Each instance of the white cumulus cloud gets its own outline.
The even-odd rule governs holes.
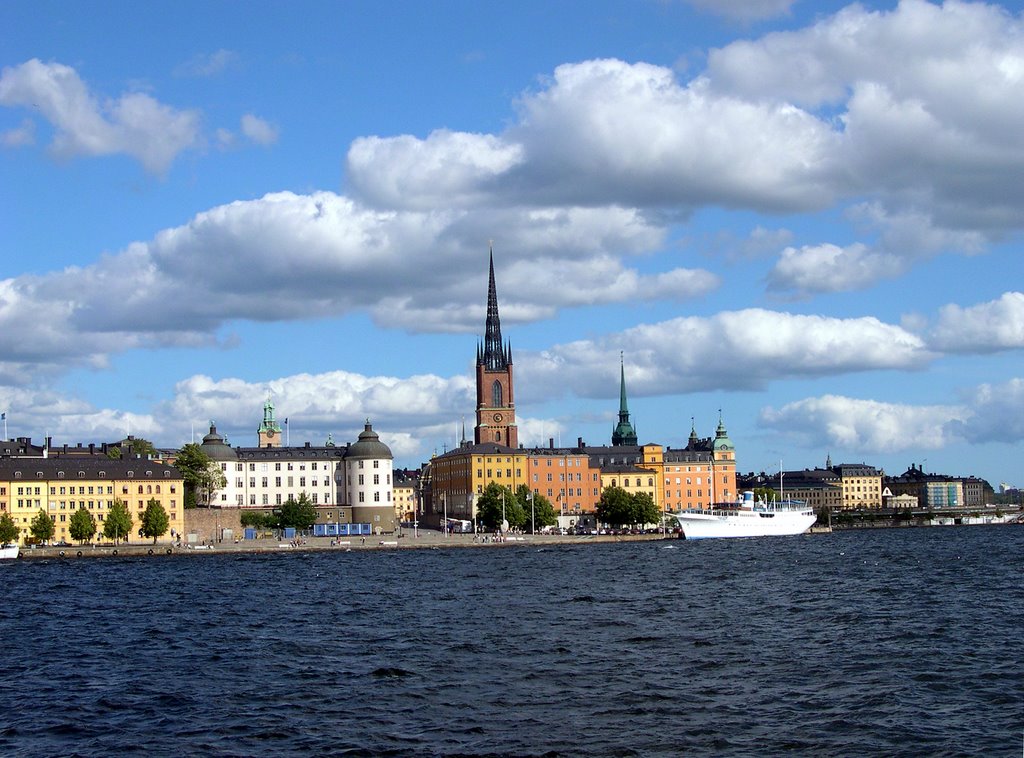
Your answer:
[[[905,450],[941,448],[960,438],[951,429],[951,423],[961,421],[971,414],[967,408],[953,405],[918,406],[859,399],[835,395],[826,395],[793,402],[776,409],[769,407],[762,410],[759,419],[761,425],[784,435],[797,434],[806,444],[820,449],[839,448],[871,454],[891,453]]]
[[[936,349],[950,352],[981,353],[1024,348],[1024,292],[1005,292],[999,299],[967,307],[954,304],[945,305],[940,309],[937,323],[928,331],[928,342]]]
[[[0,75],[0,105],[33,107],[53,125],[55,132],[50,148],[55,157],[69,158],[81,155],[95,156],[122,153],[136,158],[149,172],[164,173],[180,152],[200,144],[200,118],[196,111],[174,109],[141,92],[128,92],[115,99],[98,100],[89,90],[73,68],[59,63],[45,63],[35,59],[14,67],[5,67]]]

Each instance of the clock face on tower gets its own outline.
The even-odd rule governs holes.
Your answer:
[[[493,418],[494,422],[499,423],[502,421],[503,417],[501,413],[494,413]]]
[[[267,430],[266,435],[269,438],[273,438],[275,434],[274,430],[270,429],[271,430]]]

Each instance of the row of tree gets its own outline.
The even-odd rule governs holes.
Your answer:
[[[537,529],[556,524],[557,520],[551,502],[543,495],[532,493],[526,485],[520,485],[514,492],[511,488],[491,482],[477,498],[477,527],[486,530],[493,530],[501,528],[503,519],[508,522],[509,528],[515,530],[530,530],[532,526]]]
[[[518,530],[539,529],[557,524],[557,515],[549,499],[538,493],[532,493],[526,485],[521,485],[515,490],[492,482],[486,487],[477,500],[477,526],[486,529],[498,529],[504,520],[508,522],[509,528]],[[600,522],[616,527],[660,524],[663,515],[648,492],[630,493],[615,485],[604,489],[596,508],[596,516]]]
[[[241,524],[245,527],[264,528],[295,528],[299,530],[306,530],[311,529],[316,520],[317,512],[316,506],[305,492],[301,492],[298,498],[290,498],[282,504],[271,511],[259,511],[243,510],[240,515]]]
[[[103,522],[102,535],[118,544],[128,539],[132,532],[134,521],[125,503],[117,498],[108,510]],[[157,499],[151,499],[142,515],[140,529],[143,536],[152,538],[155,544],[157,538],[167,533],[170,521],[167,511]],[[97,533],[97,522],[93,513],[82,507],[71,515],[68,527],[70,537],[81,544],[91,540]],[[29,525],[29,533],[36,542],[43,543],[51,541],[57,529],[54,520],[42,507]],[[0,514],[0,544],[12,543],[18,540],[21,531],[9,513]]]
[[[616,527],[649,525],[661,523],[663,515],[650,494],[646,492],[629,493],[621,487],[609,486],[603,490],[596,508],[596,515],[599,522]]]

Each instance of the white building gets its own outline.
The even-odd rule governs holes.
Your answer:
[[[375,533],[393,533],[396,525],[393,490],[393,455],[368,421],[355,443],[338,448],[330,437],[323,446],[314,446],[309,443],[296,447],[281,444],[280,428],[274,419],[273,405],[268,400],[264,407],[264,420],[258,430],[260,445],[256,447],[232,447],[218,432],[213,421],[201,444],[202,451],[220,467],[226,481],[225,486],[214,493],[209,505],[213,507],[271,509],[305,493],[317,507],[338,506],[351,509],[349,523],[370,523]]]

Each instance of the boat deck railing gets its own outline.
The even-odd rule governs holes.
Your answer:
[[[767,503],[763,502],[756,503],[750,508],[741,507],[734,503],[726,503],[714,504],[711,508],[687,509],[680,512],[684,514],[693,514],[717,516],[751,515],[761,513],[790,512],[810,511],[812,509],[804,501],[794,500]]]

